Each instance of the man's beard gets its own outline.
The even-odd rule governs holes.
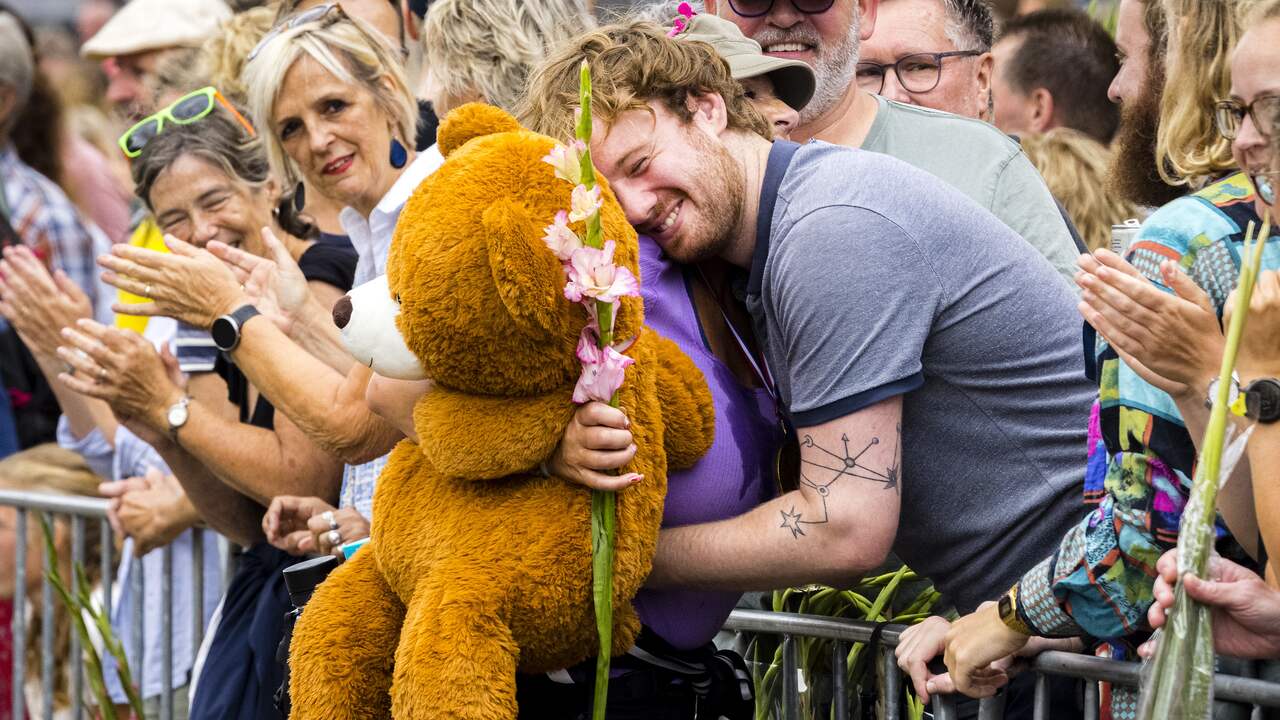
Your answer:
[[[686,129],[690,144],[700,159],[689,181],[689,186],[702,189],[704,194],[697,200],[698,223],[684,228],[685,236],[680,243],[665,247],[664,251],[678,262],[695,263],[721,256],[740,230],[745,194],[745,182],[742,167],[724,146],[703,135],[699,130],[690,127]],[[686,210],[692,210],[692,198],[685,196]]]
[[[1147,77],[1145,91],[1140,98],[1122,108],[1121,120],[1113,146],[1108,181],[1110,189],[1125,199],[1140,206],[1159,207],[1186,194],[1186,188],[1168,185],[1159,175],[1156,153],[1156,141],[1159,123],[1161,97],[1164,77],[1159,76]]]
[[[753,37],[763,47],[779,43],[802,43],[814,48],[815,58],[812,68],[816,82],[813,96],[803,109],[799,111],[799,125],[806,126],[835,107],[847,91],[855,76],[860,42],[859,17],[855,14],[849,32],[838,45],[825,44],[814,28],[809,23],[801,23],[785,31],[767,27]]]

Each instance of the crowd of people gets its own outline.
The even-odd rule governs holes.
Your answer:
[[[680,347],[705,375],[715,407],[715,442],[699,464],[672,473],[653,570],[634,604],[656,646],[614,675],[611,718],[696,718],[719,680],[672,670],[699,659],[745,591],[823,583],[842,587],[897,557],[935,584],[951,609],[906,630],[896,656],[918,695],[1007,693],[1006,717],[1031,717],[1031,688],[1017,661],[1053,647],[1130,660],[1149,653],[1179,577],[1174,551],[1219,366],[1246,231],[1280,210],[1280,0],[1118,0],[1108,23],[1078,7],[974,0],[712,0],[602,8],[581,0],[85,0],[75,30],[29,27],[18,12],[0,4],[0,184],[0,488],[107,497],[120,551],[110,622],[119,638],[144,637],[144,655],[128,657],[151,719],[172,690],[176,718],[285,718],[288,660],[277,655],[292,605],[281,571],[312,555],[343,557],[374,532],[377,479],[398,443],[419,443],[413,408],[433,384],[382,377],[347,352],[332,311],[347,291],[384,275],[401,210],[444,159],[435,142],[439,121],[468,102],[493,104],[559,142],[573,140],[582,62],[594,77],[592,159],[640,236],[641,289],[648,324]],[[1254,435],[1220,497],[1218,554],[1208,578],[1186,580],[1187,593],[1215,607],[1218,652],[1231,657],[1280,660],[1280,592],[1269,551],[1280,548],[1280,494],[1265,478],[1280,443],[1280,254],[1267,244],[1234,380]],[[627,491],[635,446],[626,414],[601,402],[577,407],[550,455],[530,470],[586,488]],[[586,717],[595,660],[556,673],[519,675],[512,717]],[[0,625],[7,630],[15,582],[40,595],[38,530],[31,526],[26,578],[0,572]],[[35,662],[21,688],[0,672],[0,708],[25,691],[31,717],[45,711]],[[1076,684],[1055,679],[1054,717],[1080,716]],[[1111,718],[1133,717],[1137,695],[1117,685],[1103,696]],[[173,557],[171,628],[161,625],[162,547]],[[0,567],[11,559],[12,509],[0,507]],[[218,543],[235,544],[234,573],[224,593]],[[109,696],[123,708],[128,698],[106,657]],[[37,631],[21,649],[0,638],[0,660],[36,648]],[[67,683],[60,673],[54,710],[67,711]],[[55,544],[67,556],[68,528],[56,527]]]

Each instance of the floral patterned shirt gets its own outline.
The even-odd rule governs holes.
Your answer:
[[[1197,453],[1172,397],[1142,380],[1099,335],[1096,346],[1099,394],[1091,419],[1084,500],[1096,508],[1064,537],[1057,552],[1025,573],[1018,586],[1020,614],[1038,636],[1091,636],[1103,639],[1119,639],[1146,628],[1146,611],[1152,603],[1156,560],[1177,542],[1181,515],[1188,498]],[[1209,295],[1219,315],[1237,279],[1244,234],[1249,223],[1261,224],[1255,212],[1252,186],[1243,174],[1235,174],[1163,206],[1143,224],[1127,259],[1152,282],[1170,293],[1161,281],[1159,264],[1172,259]],[[1280,269],[1280,238],[1273,237],[1264,251],[1263,269]]]

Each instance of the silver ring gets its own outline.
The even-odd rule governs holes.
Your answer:
[[[336,531],[339,526],[334,516],[333,511],[324,511],[322,514],[322,519],[328,523],[330,531]]]
[[[327,538],[331,546],[336,547],[341,544],[341,536],[338,530],[335,529],[328,531]]]
[[[108,372],[106,368],[99,367],[97,375],[97,378],[99,382],[106,380],[108,376]]]
[[[151,293],[152,285],[149,283],[145,285],[143,296],[144,295],[147,299],[151,299]]]

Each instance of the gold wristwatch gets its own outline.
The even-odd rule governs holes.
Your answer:
[[[1034,634],[1030,627],[1021,619],[1018,613],[1018,587],[1015,583],[1000,599],[998,603],[998,614],[1005,625],[1016,632],[1029,636]]]

